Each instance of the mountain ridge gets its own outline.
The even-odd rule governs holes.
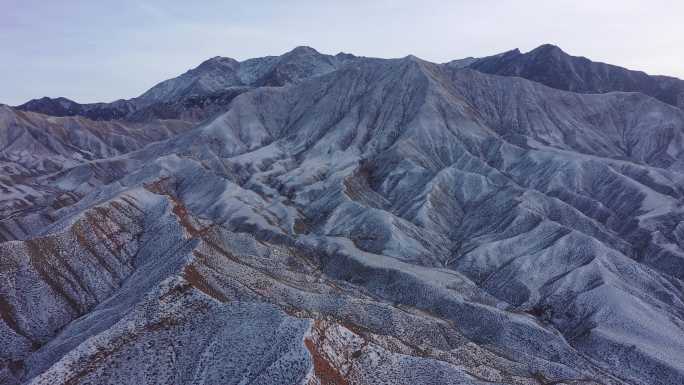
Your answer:
[[[559,47],[549,44],[544,44],[526,53],[522,53],[517,49],[492,56],[478,59],[467,67],[483,72],[507,76],[518,76],[556,88],[575,92],[590,93],[603,93],[613,91],[640,92],[656,98],[664,102],[680,108],[684,108],[684,81],[674,77],[659,75],[649,75],[641,71],[635,71],[614,65],[598,62],[594,62],[584,57],[568,55]]]
[[[344,62],[354,60],[354,56],[349,54],[325,55],[310,47],[300,46],[280,56],[269,56],[244,60],[240,62],[231,58],[218,56],[208,59],[177,77],[160,82],[139,96],[131,99],[123,99],[110,103],[95,103],[81,104],[62,97],[34,99],[16,107],[17,109],[42,113],[57,116],[69,116],[80,115],[96,120],[124,120],[143,121],[150,118],[173,119],[181,119],[197,122],[212,116],[217,109],[224,108],[234,96],[252,87],[267,86],[281,86],[302,80],[302,77],[313,76],[333,70]],[[182,113],[190,105],[199,107],[195,114],[189,116]]]
[[[228,57],[217,56],[206,60],[178,77],[162,81],[139,96],[131,99],[122,99],[109,103],[93,103],[81,104],[62,97],[34,99],[15,107],[22,110],[33,111],[55,116],[66,116],[81,115],[96,120],[129,119],[138,121],[151,118],[179,118],[178,103],[186,99],[201,99],[193,102],[185,100],[185,103],[202,103],[204,99],[222,99],[218,94],[225,94],[232,87],[236,88],[232,93],[240,92],[238,87],[280,86],[300,80],[296,77],[289,79],[294,74],[278,75],[279,65],[286,65],[289,58],[301,59],[307,57],[312,67],[303,72],[310,74],[320,73],[356,59],[355,55],[340,53],[333,55],[322,54],[310,47],[300,45],[280,56],[270,56],[248,59],[241,62]],[[526,53],[516,49],[487,57],[458,59],[443,64],[459,68],[468,67],[482,72],[507,76],[519,76],[556,88],[577,92],[602,93],[614,91],[641,92],[680,108],[684,105],[684,81],[670,76],[648,74],[601,62],[594,62],[584,57],[567,55],[560,47],[550,44],[544,44]],[[164,96],[163,86],[183,82],[182,77],[191,76],[189,84]],[[555,60],[557,64],[543,64],[541,68],[554,73],[542,73],[535,65],[535,60]],[[209,117],[213,113],[200,112],[198,117],[185,118],[194,122]],[[573,67],[598,68],[577,74]],[[225,107],[229,99],[216,104],[212,111]],[[560,81],[563,71],[569,72],[570,78]],[[242,65],[248,68],[239,74],[237,69]],[[622,82],[609,79],[614,77],[622,78]],[[194,73],[198,74],[197,78],[192,77]]]

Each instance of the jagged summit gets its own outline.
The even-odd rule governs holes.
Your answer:
[[[34,99],[16,108],[58,116],[82,115],[95,120],[127,119],[140,120],[155,118],[179,118],[199,120],[210,116],[230,102],[234,96],[251,87],[268,86],[283,86],[336,70],[349,63],[366,59],[342,52],[333,56],[324,54],[308,46],[298,46],[280,56],[270,56],[239,61],[228,57],[217,56],[209,59],[178,77],[160,83],[137,98],[109,103],[80,104],[72,101],[62,101],[47,99]],[[523,54],[518,48],[483,58],[469,58],[454,60],[443,65],[453,68],[471,68],[482,72],[507,76],[520,76],[552,87],[576,92],[599,93],[614,91],[632,91],[641,92],[678,107],[684,106],[684,82],[674,78],[649,75],[606,64],[592,62],[588,59],[567,54],[560,47],[550,44],[545,44]],[[196,109],[192,114],[183,113],[190,104]]]
[[[64,116],[70,116],[77,115],[80,111],[80,105],[73,101],[64,97],[51,98],[46,96],[38,99],[33,99],[22,105],[18,106],[19,109],[29,110],[42,113],[49,115]]]
[[[310,47],[300,46],[280,56],[270,56],[245,60],[241,62],[229,57],[216,56],[206,60],[178,77],[161,82],[136,98],[109,103],[99,103],[81,104],[71,101],[67,102],[54,99],[33,100],[16,107],[22,110],[39,112],[55,116],[66,116],[81,115],[96,120],[127,119],[136,121],[157,118],[167,119],[172,118],[189,119],[194,121],[201,120],[213,114],[228,103],[237,95],[253,87],[266,86],[281,86],[299,82],[307,78],[324,74],[335,70],[346,63],[357,59],[354,55],[341,53],[334,56],[322,54]],[[186,113],[189,107],[193,108],[192,113]]]
[[[518,76],[541,83],[551,87],[575,92],[592,93],[602,93],[614,91],[640,92],[677,107],[684,108],[684,81],[672,77],[652,76],[640,71],[632,71],[618,66],[592,61],[586,58],[569,55],[559,47],[549,44],[544,44],[526,53],[522,53],[518,50],[509,51],[496,55],[479,59],[468,65],[470,68],[487,73],[508,76]]]

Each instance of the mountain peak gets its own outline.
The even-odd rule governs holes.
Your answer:
[[[558,50],[562,51],[562,50],[559,46],[553,45],[555,44],[545,43],[547,44],[543,44],[534,49],[535,50],[540,50],[549,51]]]
[[[410,54],[405,56],[400,60],[405,61],[416,62],[420,60],[419,58],[412,54]]]
[[[63,97],[52,98],[47,96],[44,96],[38,99],[33,99],[23,104],[16,107],[21,110],[28,110],[48,114],[52,114],[60,116],[63,115],[71,115],[75,113],[79,106],[79,104],[67,98]]]
[[[300,55],[305,54],[313,54],[320,55],[320,52],[313,48],[308,46],[297,46],[285,55],[292,54]]]
[[[561,55],[569,55],[559,47],[555,45],[551,44],[543,44],[529,52],[529,54],[535,54],[554,55],[558,56]]]
[[[38,99],[34,99],[30,101],[37,102],[55,102],[62,103],[75,104],[76,102],[72,100],[65,97],[58,97],[54,98],[46,96],[44,96]]]
[[[229,57],[216,56],[202,62],[197,68],[217,67],[234,67],[240,63],[236,60]]]
[[[612,91],[639,92],[646,94],[666,103],[680,108],[684,107],[684,82],[678,79],[672,78],[667,79],[637,71],[632,71],[621,67],[600,62],[596,62],[584,57],[570,55],[554,44],[544,44],[523,54],[515,50],[479,59],[471,63],[468,67],[477,71],[491,74],[520,77],[540,83],[553,88],[580,93],[603,93]]]

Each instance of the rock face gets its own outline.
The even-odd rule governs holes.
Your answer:
[[[620,67],[598,62],[594,62],[586,58],[572,56],[566,53],[558,47],[546,44],[526,53],[522,53],[516,49],[492,56],[465,62],[470,68],[486,73],[507,76],[518,76],[559,89],[583,93],[603,93],[613,91],[638,92],[645,94],[677,107],[684,108],[684,81],[676,78],[665,76],[652,76],[640,71],[633,71]],[[464,62],[456,60],[448,64],[454,66],[463,65]]]
[[[560,90],[519,77],[494,76],[467,67],[473,63],[436,65],[411,56],[394,60],[322,55],[308,48],[298,48],[286,55],[245,61],[214,58],[174,80],[162,83],[139,98],[182,106],[182,99],[250,87],[230,100],[217,116],[186,130],[182,120],[151,123],[99,122],[80,117],[57,118],[3,108],[3,177],[0,260],[0,384],[247,384],[603,384],[660,385],[684,383],[684,111],[639,92],[590,94]]]
[[[36,112],[48,115],[61,117],[68,116],[81,116],[96,120],[107,120],[122,119],[135,111],[137,107],[135,103],[131,101],[121,100],[110,103],[102,103],[80,104],[63,97],[54,98],[44,97],[39,99],[33,99],[15,108],[19,110]]]

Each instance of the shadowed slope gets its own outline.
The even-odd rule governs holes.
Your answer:
[[[640,71],[633,71],[618,66],[592,61],[583,57],[571,56],[555,46],[546,44],[526,53],[522,53],[517,49],[492,56],[478,59],[464,64],[470,68],[486,73],[507,76],[518,76],[541,83],[554,88],[583,93],[602,93],[614,91],[639,92],[653,97],[669,104],[680,108],[684,107],[684,81],[673,77],[663,76],[652,76]],[[453,61],[450,66],[463,66],[462,61]]]

